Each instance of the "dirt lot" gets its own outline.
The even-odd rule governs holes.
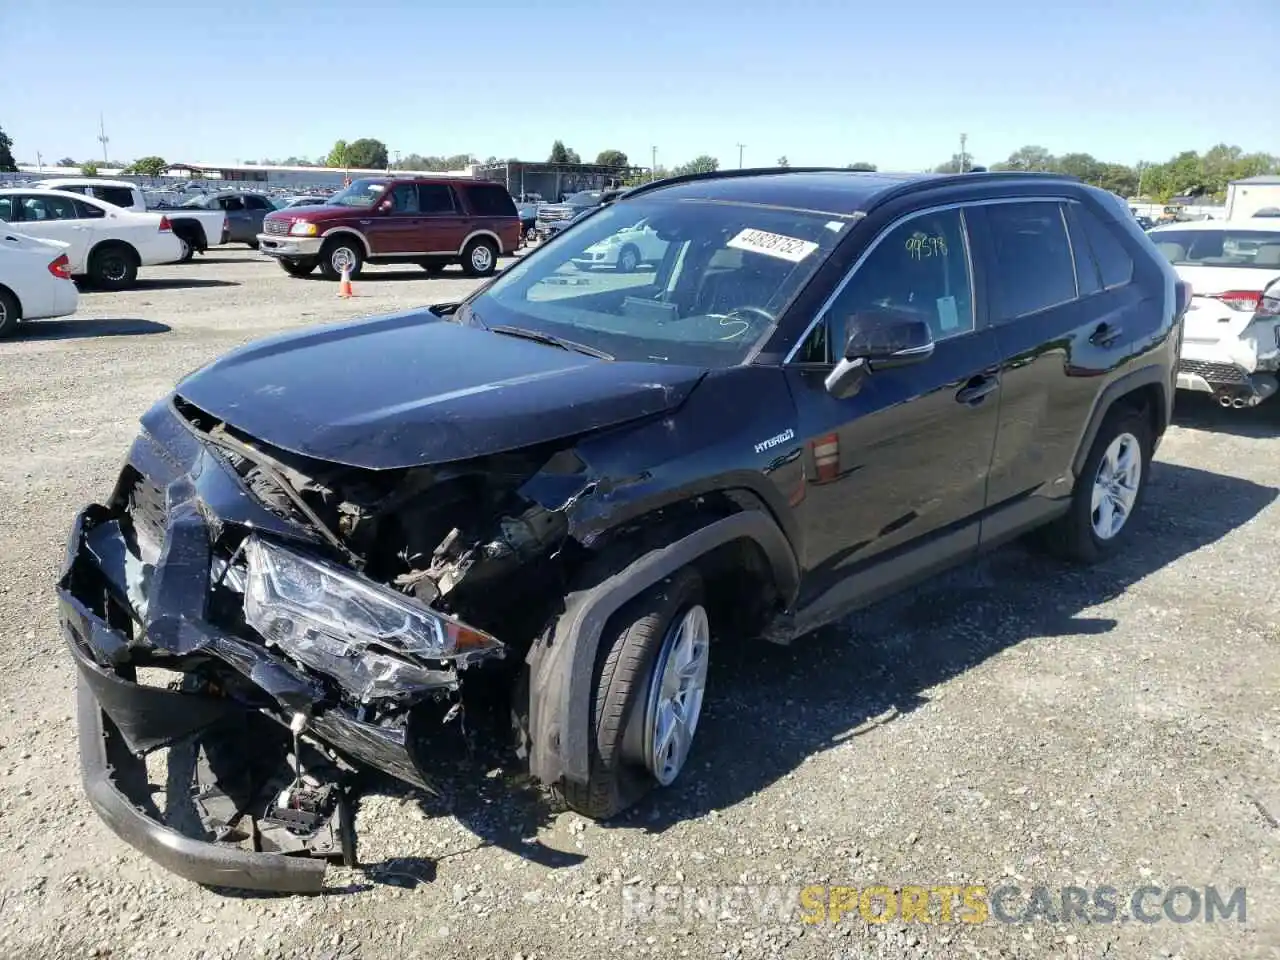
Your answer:
[[[73,511],[108,493],[141,412],[180,376],[232,346],[277,331],[457,297],[471,287],[460,275],[431,280],[418,270],[376,269],[356,282],[357,300],[340,301],[329,282],[292,280],[250,251],[224,249],[186,266],[145,270],[141,290],[83,296],[77,317],[40,324],[0,347],[4,453],[0,466],[0,864],[0,957],[557,957],[575,955],[870,958],[925,957],[1280,957],[1280,606],[1276,584],[1280,561],[1280,403],[1238,414],[1188,401],[1161,449],[1131,551],[1092,571],[1063,568],[1018,545],[788,649],[721,644],[715,649],[710,700],[693,763],[679,784],[607,827],[552,811],[491,758],[449,767],[441,801],[381,782],[359,807],[362,869],[333,871],[330,895],[308,898],[252,897],[204,890],[172,877],[119,842],[92,814],[79,789],[70,663],[57,632],[52,584]],[[855,908],[838,925],[802,923],[791,887],[1014,884],[1024,892],[1004,913],[1019,916],[1033,886],[1086,888],[1116,887],[1121,916],[1137,887],[1246,888],[1247,920],[1173,922],[1161,915],[1161,893],[1144,900],[1159,922],[866,923]],[[689,904],[660,921],[635,915],[659,885],[683,885]],[[770,889],[789,897],[790,917],[768,915]],[[1184,890],[1173,909],[1186,917],[1193,903]]]

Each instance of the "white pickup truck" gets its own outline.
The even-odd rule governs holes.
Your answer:
[[[40,188],[66,191],[93,197],[118,207],[136,212],[164,213],[168,218],[174,234],[182,243],[180,262],[190,261],[196,252],[203,253],[210,247],[221,243],[225,232],[226,214],[220,210],[159,207],[148,207],[145,196],[137,185],[128,181],[97,178],[56,178],[39,181],[34,186]]]

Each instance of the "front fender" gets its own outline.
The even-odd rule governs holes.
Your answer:
[[[799,580],[799,565],[786,537],[773,519],[761,511],[745,511],[712,522],[666,546],[648,552],[598,584],[570,594],[553,631],[532,649],[527,659],[530,668],[529,759],[531,773],[547,785],[567,779],[584,784],[588,779],[590,753],[592,684],[601,635],[608,620],[623,604],[684,566],[724,544],[747,538],[758,545],[768,560],[781,596],[794,596]]]

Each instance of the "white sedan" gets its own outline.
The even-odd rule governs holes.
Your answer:
[[[139,213],[125,210],[91,197],[55,189],[0,189],[0,221],[29,236],[66,243],[71,275],[85,277],[98,286],[114,290],[133,286],[139,266],[176,262],[182,255],[182,244],[173,232],[167,216],[156,213]]]
[[[599,266],[608,266],[622,273],[635,272],[643,263],[659,264],[665,255],[668,245],[644,220],[589,247],[579,256],[571,260],[576,268],[586,270]]]
[[[1263,292],[1280,278],[1280,219],[1256,218],[1233,221],[1200,221],[1170,224],[1147,231],[1150,239],[1192,289],[1193,296],[1185,320],[1178,375],[1179,388],[1214,394],[1220,405],[1237,408],[1256,405],[1277,391],[1280,366],[1280,318],[1263,303]]]
[[[67,244],[41,240],[0,229],[0,337],[11,336],[20,321],[63,316],[76,312],[78,303],[78,292],[71,278]]]

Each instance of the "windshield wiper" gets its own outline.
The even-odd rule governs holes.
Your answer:
[[[578,352],[604,360],[615,360],[613,355],[593,347],[549,334],[525,328],[502,325],[486,327],[492,332],[525,339],[557,347],[569,351]]]

